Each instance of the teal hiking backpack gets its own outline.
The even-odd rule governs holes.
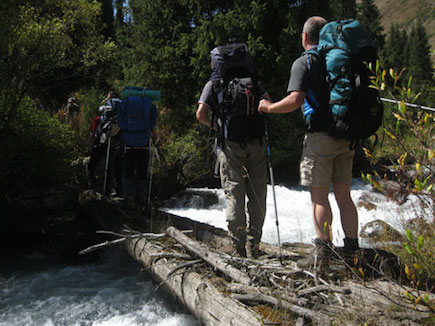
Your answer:
[[[374,68],[377,57],[376,50],[369,35],[357,20],[351,19],[347,20],[330,22],[321,29],[317,49],[307,51],[303,54],[309,54],[317,56],[324,65],[327,73],[327,82],[329,86],[329,103],[326,115],[333,118],[327,119],[328,123],[324,128],[332,137],[348,139],[352,141],[361,140],[374,135],[382,123],[383,109],[378,90],[372,87],[370,78],[373,74],[368,67],[369,62]]]

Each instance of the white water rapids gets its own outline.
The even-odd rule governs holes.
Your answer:
[[[105,251],[101,258],[95,263],[71,266],[66,265],[49,256],[38,254],[27,255],[8,260],[6,265],[2,263],[0,267],[0,326],[140,326],[199,326],[195,319],[178,305],[175,301],[162,291],[155,291],[156,285],[147,274],[141,272],[140,267],[124,252],[119,249]]]
[[[118,250],[106,250],[97,262],[88,264],[69,266],[57,261],[52,257],[36,254],[18,257],[0,261],[0,326],[67,326],[71,325],[78,326],[199,326],[194,318],[179,306],[176,302],[161,291],[155,291],[156,285],[147,273],[142,273],[139,266],[126,254]],[[311,205],[309,192],[304,188],[275,186],[281,242],[299,242],[310,243],[315,236],[311,218]],[[402,207],[386,199],[381,195],[373,192],[370,187],[359,180],[353,180],[351,196],[357,203],[366,197],[377,206],[374,210],[358,207],[360,228],[368,222],[380,219],[401,230],[403,221],[416,217],[415,213],[418,209],[415,198],[410,198]],[[226,229],[225,210],[225,198],[222,189],[193,189],[196,195],[190,197],[189,203],[178,199],[178,204],[163,209],[169,212]],[[266,218],[263,230],[263,241],[273,244],[277,244],[277,232],[272,191],[270,185],[268,190]],[[337,206],[332,193],[330,197],[334,216],[333,227],[334,244],[342,245],[343,233],[341,229]],[[218,202],[205,210],[201,192],[214,192],[218,197]]]
[[[295,242],[310,243],[315,237],[315,233],[312,218],[312,212],[310,196],[308,189],[300,186],[288,187],[275,184],[275,189],[277,209],[277,214],[275,214],[272,186],[268,185],[266,216],[263,231],[262,241],[272,244],[277,244],[277,232],[276,219],[278,222],[281,242]],[[373,192],[370,185],[366,184],[361,179],[354,179],[351,186],[351,196],[356,204],[367,201],[375,205],[374,209],[369,210],[363,207],[358,207],[359,225],[360,230],[367,223],[374,220],[382,220],[399,230],[403,229],[403,222],[416,217],[416,212],[420,212],[420,207],[416,204],[418,200],[412,195],[401,207],[394,202],[388,200],[381,194]],[[200,196],[192,196],[191,202],[183,206],[162,209],[168,212],[186,217],[227,230],[225,215],[225,195],[221,189],[190,189],[196,193],[205,192],[215,192],[219,199],[218,203],[206,209],[196,208],[202,204]],[[339,211],[332,191],[329,196],[333,215],[332,231],[334,244],[341,246],[343,242],[344,234],[341,227]]]

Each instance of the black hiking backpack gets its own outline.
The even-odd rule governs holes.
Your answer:
[[[210,53],[213,67],[211,78],[213,85],[212,90],[217,100],[217,104],[213,111],[213,119],[220,119],[220,140],[222,148],[224,148],[225,139],[243,144],[254,139],[261,139],[264,135],[264,116],[258,113],[258,105],[262,95],[257,79],[253,59],[248,51],[246,44],[241,43],[224,46],[215,47]]]
[[[373,74],[367,66],[370,62],[374,67],[377,57],[376,50],[369,35],[357,20],[351,19],[342,21],[334,21],[327,24],[320,30],[318,48],[304,53],[317,56],[326,68],[327,80],[329,87],[329,103],[327,112],[323,112],[323,120],[327,122],[323,129],[334,137],[347,139],[352,141],[361,140],[375,134],[382,123],[383,113],[383,106],[380,100],[379,91],[371,86],[371,78]]]
[[[112,106],[108,105],[103,105],[105,106],[100,106],[101,114],[97,124],[94,132],[95,142],[95,146],[100,146],[106,144],[113,125],[117,123],[117,117],[116,112]]]

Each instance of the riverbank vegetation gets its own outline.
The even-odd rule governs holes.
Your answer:
[[[14,198],[54,184],[68,183],[81,188],[84,173],[81,164],[73,163],[88,154],[86,143],[91,121],[97,114],[98,107],[109,90],[120,92],[125,85],[137,85],[161,90],[162,99],[159,105],[159,127],[162,136],[161,163],[156,167],[154,181],[156,203],[189,184],[203,185],[212,180],[213,158],[211,151],[213,140],[208,130],[197,123],[195,113],[200,92],[211,74],[209,51],[217,45],[232,42],[246,42],[255,60],[261,81],[275,101],[285,96],[291,63],[301,54],[300,33],[306,17],[319,14],[329,20],[353,17],[360,19],[376,40],[380,61],[377,84],[385,97],[399,100],[399,104],[385,104],[384,126],[379,131],[379,141],[365,144],[367,155],[372,158],[373,167],[367,162],[359,167],[368,181],[392,198],[391,188],[386,187],[384,175],[399,185],[398,193],[418,195],[426,206],[425,198],[430,198],[432,216],[416,215],[415,221],[407,227],[409,231],[400,248],[395,250],[406,263],[409,281],[419,287],[434,280],[435,232],[433,208],[434,138],[434,116],[432,112],[410,107],[405,103],[418,103],[433,107],[435,103],[434,71],[431,63],[426,31],[417,21],[409,34],[394,24],[386,37],[379,21],[379,13],[373,1],[312,0],[308,1],[200,1],[118,0],[114,1],[62,0],[18,0],[1,2],[0,94],[0,202],[7,206]],[[304,130],[302,118],[299,114],[269,116],[268,123],[273,164],[277,169],[277,179],[296,175]],[[64,118],[63,111],[68,97],[76,97],[81,112],[73,124]]]

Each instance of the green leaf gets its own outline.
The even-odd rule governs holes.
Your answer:
[[[408,241],[411,242],[413,241],[413,239],[411,231],[409,230],[410,229],[406,230],[406,233]]]
[[[410,76],[408,80],[408,83],[407,88],[410,89],[412,80],[412,76]]]
[[[415,178],[414,182],[415,188],[417,191],[421,191],[423,188],[423,186],[420,181],[416,178]]]
[[[421,250],[421,249],[424,245],[425,238],[424,240],[424,238],[421,234],[418,238],[417,243],[417,250]]]
[[[415,253],[413,249],[406,243],[404,245],[405,250],[411,255],[415,255]]]
[[[429,303],[429,296],[426,292],[423,297],[423,299],[425,303]]]
[[[427,176],[424,180],[422,184],[422,185],[424,188],[432,177],[432,175],[428,175],[430,176]]]

